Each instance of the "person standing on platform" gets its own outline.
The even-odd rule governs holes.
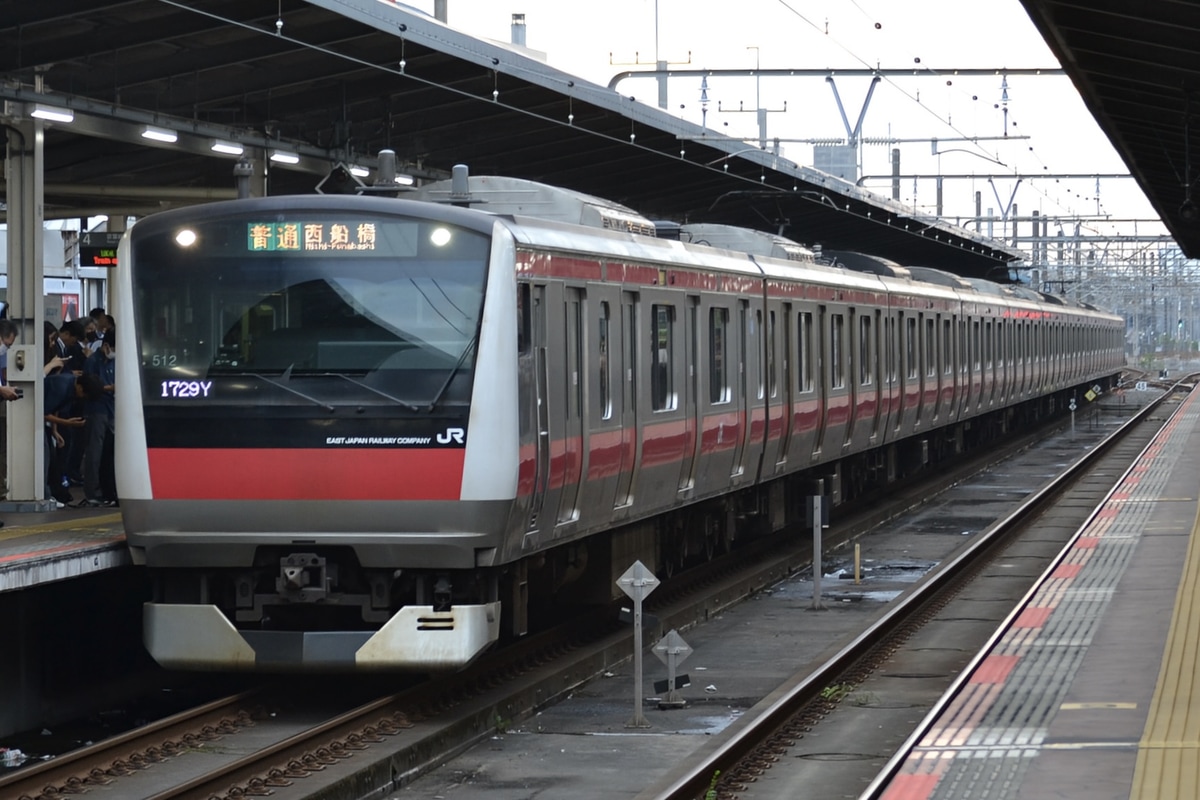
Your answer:
[[[66,360],[65,371],[71,372],[78,378],[82,377],[83,369],[91,350],[85,350],[85,324],[79,320],[72,320],[64,323],[59,330],[59,339],[60,351]],[[60,430],[66,441],[63,457],[63,470],[69,485],[82,486],[83,481],[82,474],[83,428],[68,427]],[[68,417],[82,417],[84,413],[82,392],[78,392],[71,402]]]
[[[6,318],[0,318],[0,400],[9,401],[20,399],[22,395],[7,383],[7,351],[15,342],[18,332],[17,324]],[[0,520],[0,528],[4,523]]]
[[[115,331],[109,329],[104,336],[100,350],[86,361],[82,381],[85,400],[84,451],[83,455],[84,499],[74,505],[78,507],[95,507],[118,504],[115,492],[105,485],[111,482],[113,452],[112,447],[115,411],[114,391],[115,375]],[[106,498],[106,488],[113,494]]]
[[[0,319],[0,399],[8,401],[18,399],[20,396],[15,389],[8,385],[7,376],[7,351],[14,343],[18,333],[18,329],[15,323],[8,319]]]
[[[107,315],[104,308],[99,307],[92,309],[89,313],[88,324],[94,331],[94,338],[89,335],[87,346],[91,349],[93,353],[98,352],[107,330],[109,326],[109,322],[112,318]]]
[[[74,372],[77,376],[81,375],[86,358],[84,347],[86,335],[84,325],[80,320],[73,320],[64,323],[60,328],[58,337],[59,353],[67,363],[65,367],[67,371]]]
[[[45,332],[44,351],[44,480],[46,496],[55,500],[60,509],[72,500],[63,480],[63,458],[65,454],[63,432],[73,427],[84,425],[82,418],[71,418],[67,416],[70,400],[74,397],[75,375],[64,371],[65,359],[60,353],[58,328],[48,320],[44,323]]]

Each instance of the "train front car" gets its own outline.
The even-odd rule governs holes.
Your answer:
[[[516,297],[511,239],[484,214],[429,203],[345,196],[248,199],[163,213],[138,222],[126,237],[114,299],[124,335],[118,339],[117,465],[123,515],[131,552],[153,575],[155,597],[144,610],[146,647],[163,666],[182,669],[307,670],[437,669],[463,666],[497,638],[500,613],[495,574],[482,567],[500,551],[517,481]]]

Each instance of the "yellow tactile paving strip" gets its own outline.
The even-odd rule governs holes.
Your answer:
[[[1200,798],[1200,692],[1197,688],[1200,639],[1200,508],[1198,514],[1191,533],[1183,575],[1176,596],[1170,629],[1156,686],[1142,738],[1139,742],[1137,759],[1130,800],[1158,800],[1162,798]]]
[[[90,532],[105,533],[120,532],[121,513],[111,513],[83,518],[67,519],[50,523],[42,523],[26,525],[16,524],[12,521],[16,515],[10,515],[4,528],[0,528],[0,543],[19,538],[57,532]]]
[[[130,560],[125,545],[125,536],[120,513],[86,514],[64,512],[60,515],[50,512],[45,514],[8,514],[0,531],[0,592],[15,591],[126,565]]]

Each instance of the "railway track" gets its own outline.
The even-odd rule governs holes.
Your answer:
[[[821,786],[821,797],[855,797],[873,781],[893,747],[912,733],[912,729],[873,731],[852,717],[878,700],[871,692],[871,681],[892,670],[886,677],[908,679],[904,694],[910,697],[943,693],[958,675],[946,662],[963,660],[938,646],[906,651],[900,668],[896,663],[898,650],[917,635],[936,641],[939,635],[927,633],[931,626],[964,618],[949,609],[990,566],[1022,546],[1022,538],[1037,526],[1038,546],[1022,550],[1022,570],[1031,580],[1005,582],[1003,597],[988,595],[989,601],[1017,603],[1037,578],[1047,569],[1167,419],[1159,410],[1186,389],[1179,386],[1142,410],[1112,436],[939,567],[889,611],[819,668],[793,678],[790,689],[719,745],[637,796],[636,800],[727,800],[794,796],[805,787]],[[825,752],[819,759],[796,754],[801,741],[823,736],[826,741],[855,741],[856,752]],[[994,632],[994,623],[978,625],[975,634],[979,647]],[[974,645],[962,643],[960,625],[954,633],[962,650],[973,652]],[[1058,532],[1052,549],[1045,546],[1049,529]],[[978,594],[966,602],[981,601]]]
[[[270,792],[282,797],[359,797],[383,787],[401,785],[466,746],[501,729],[627,659],[632,649],[628,630],[614,625],[610,611],[541,635],[495,654],[463,673],[422,682],[316,719],[271,717],[260,694],[239,695],[150,726],[0,779],[0,796],[58,799],[63,793],[104,785],[112,796],[167,798],[233,798]],[[665,584],[652,605],[665,624],[682,630],[802,568],[812,558],[802,536],[782,553],[778,541],[769,541]],[[898,497],[891,506],[841,524],[830,548],[913,502],[911,497]],[[926,484],[909,489],[913,497],[936,491]],[[964,464],[962,471],[978,471],[983,463]],[[942,477],[946,484],[960,479],[957,474]]]

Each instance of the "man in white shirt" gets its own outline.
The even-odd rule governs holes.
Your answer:
[[[7,351],[14,343],[18,333],[18,329],[15,323],[6,318],[0,320],[0,400],[9,401],[20,399],[23,395],[17,390],[7,384]],[[0,528],[4,523],[0,521]]]
[[[8,401],[19,399],[21,395],[7,383],[7,351],[15,341],[18,331],[16,324],[8,319],[0,319],[0,399]]]

